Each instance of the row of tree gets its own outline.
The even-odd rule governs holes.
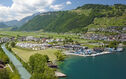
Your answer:
[[[0,48],[0,60],[4,62],[4,64],[10,63],[9,62],[9,58],[6,56],[1,47]],[[0,79],[9,79],[9,72],[5,69],[0,69]]]

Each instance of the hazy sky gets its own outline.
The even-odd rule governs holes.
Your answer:
[[[85,4],[104,4],[111,5],[119,3],[124,4],[126,4],[126,0],[0,0],[0,21],[4,21],[13,20],[19,20],[27,16],[29,16],[35,13],[39,12],[54,11],[65,10],[74,9],[79,6],[81,6]]]

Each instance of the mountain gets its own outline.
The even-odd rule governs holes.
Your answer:
[[[0,22],[0,28],[7,28],[10,27],[2,22]]]
[[[109,5],[93,4],[86,4],[86,5],[79,7],[78,8],[74,10],[64,11],[50,12],[42,13],[36,16],[23,25],[17,30],[22,31],[37,31],[42,29],[43,31],[50,32],[81,32],[86,31],[86,30],[94,27],[95,28],[101,27],[118,26],[126,26],[126,5],[121,4]]]
[[[19,21],[19,26],[21,26],[26,23],[34,17],[40,14],[39,12],[32,15],[33,16],[28,16]]]
[[[6,25],[11,26],[13,27],[18,25],[20,23],[16,20],[14,20],[10,21],[4,22]]]
[[[19,27],[26,23],[34,17],[39,14],[41,14],[39,12],[32,15],[33,16],[28,16],[20,20],[21,21],[15,20],[4,22],[6,25],[11,26],[15,28],[15,27]]]

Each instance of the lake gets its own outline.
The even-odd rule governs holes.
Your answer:
[[[126,79],[126,51],[123,52],[115,53],[99,56],[93,57],[86,57],[72,56],[68,57],[60,66],[61,71],[67,75],[69,77],[63,78],[60,79]]]

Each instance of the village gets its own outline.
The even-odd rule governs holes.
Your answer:
[[[92,28],[87,31],[89,32],[83,35],[82,34],[80,38],[82,39],[93,40],[97,40],[110,41],[122,41],[120,42],[126,41],[126,32],[125,34],[126,30],[126,27],[113,26],[106,28]]]
[[[100,46],[98,47],[89,48],[88,46],[82,46],[85,44],[78,43],[74,43],[74,41],[72,40],[68,40],[68,38],[66,43],[66,39],[56,38],[58,39],[50,38],[37,38],[33,36],[21,36],[16,39],[16,37],[3,37],[0,39],[0,43],[9,42],[14,41],[15,42],[17,47],[29,49],[36,50],[36,51],[39,50],[43,50],[51,48],[52,49],[57,49],[66,51],[64,52],[67,56],[68,54],[71,55],[75,55],[90,56],[95,55],[93,54],[103,53],[103,54],[107,52],[108,53],[114,52],[118,52],[123,51],[123,47],[122,43],[119,43],[117,47],[116,48],[114,47],[104,47],[109,44],[101,42],[97,42],[97,43]],[[97,34],[86,34],[82,37],[81,35],[80,39],[95,40],[113,41],[126,41],[126,37],[125,39],[126,34],[117,35],[113,36],[108,36]],[[92,44],[90,45],[96,44],[96,43],[90,43],[88,44]]]
[[[123,41],[121,42],[126,41],[126,34],[124,32],[123,34],[111,35],[97,34],[92,33],[88,33],[86,34],[81,36],[80,38],[82,39],[93,40],[97,40],[110,41]]]

